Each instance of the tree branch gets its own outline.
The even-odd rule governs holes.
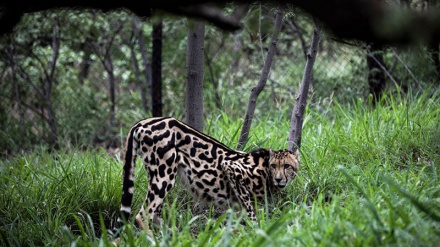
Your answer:
[[[371,57],[381,69],[390,79],[395,85],[398,88],[400,88],[399,84],[397,82],[394,78],[385,67],[369,50],[367,52],[369,57]]]
[[[260,79],[257,84],[252,90],[249,99],[249,101],[245,117],[240,136],[237,147],[237,149],[241,150],[247,142],[251,125],[253,119],[256,106],[256,102],[259,94],[264,89],[270,70],[273,59],[275,55],[275,51],[278,40],[278,36],[281,28],[284,12],[284,8],[279,6],[277,9],[276,16],[275,25],[271,39],[267,56],[265,60],[263,68],[261,74]]]
[[[299,93],[296,99],[295,105],[292,112],[290,128],[288,140],[288,149],[291,151],[301,147],[302,128],[307,101],[309,86],[311,84],[313,76],[313,67],[317,53],[318,46],[320,39],[321,32],[317,20],[314,20],[315,26],[310,47],[310,51],[307,55],[307,59],[302,80],[300,86]]]
[[[421,88],[421,84],[420,83],[409,68],[406,63],[404,63],[402,59],[400,57],[395,51],[394,49],[391,49],[393,52],[396,58],[401,62],[404,67],[408,72],[414,80],[418,86],[420,88]]]
[[[271,78],[268,78],[269,81],[278,86],[284,89],[290,93],[290,94],[295,95],[296,93],[296,91],[291,88],[290,87],[275,80]]]
[[[438,40],[440,36],[440,9],[434,9],[422,12],[405,9],[398,6],[389,4],[388,1],[346,0],[266,0],[262,3],[269,3],[290,4],[303,10],[316,18],[328,28],[337,36],[343,39],[352,39],[364,41],[368,43],[385,44],[401,44],[422,39],[428,40]],[[72,9],[100,9],[104,11],[118,10],[122,8],[132,11],[138,15],[149,17],[156,9],[173,14],[182,15],[192,18],[203,19],[226,31],[234,31],[241,28],[239,14],[226,16],[221,9],[214,5],[225,5],[231,1],[219,0],[213,1],[208,4],[202,0],[182,0],[177,2],[173,0],[149,1],[140,2],[132,1],[118,1],[114,0],[102,1],[72,0],[58,1],[3,0],[0,4],[0,35],[10,32],[19,21],[23,14],[45,10],[65,8]],[[235,0],[234,3],[246,5],[255,2],[248,0]]]
[[[301,45],[303,52],[305,60],[307,60],[307,50],[306,43],[303,36],[302,32],[301,32],[299,27],[294,20],[287,20],[286,22],[288,26],[294,34],[297,34],[300,40]]]

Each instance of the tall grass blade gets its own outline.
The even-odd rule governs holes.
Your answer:
[[[440,222],[440,215],[436,212],[431,209],[431,208],[420,201],[418,199],[402,188],[393,181],[385,176],[381,175],[381,179],[386,183],[395,191],[407,199],[417,208],[421,211],[425,213],[428,217],[437,222]],[[437,206],[433,205],[437,210],[438,211],[439,211]]]

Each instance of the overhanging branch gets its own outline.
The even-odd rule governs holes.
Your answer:
[[[440,40],[440,10],[435,8],[428,11],[413,11],[390,5],[386,1],[354,0],[267,0],[261,2],[277,4],[290,4],[301,9],[315,17],[337,36],[343,39],[351,39],[382,44],[400,44],[422,39],[429,40]],[[130,10],[140,16],[149,17],[156,9],[167,13],[181,15],[205,20],[226,31],[235,31],[241,27],[240,20],[246,10],[245,6],[255,2],[247,0],[237,0],[233,2],[239,6],[232,15],[226,15],[221,7],[231,1],[217,0],[210,3],[200,0],[182,0],[177,2],[173,0],[149,1],[122,1],[110,0],[106,1],[74,0],[57,1],[39,0],[32,1],[28,0],[5,0],[0,3],[0,34],[9,33],[19,21],[23,14],[51,9],[97,9],[105,11],[124,9]]]

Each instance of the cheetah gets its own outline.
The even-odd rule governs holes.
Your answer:
[[[132,211],[131,205],[133,200],[134,186],[135,161],[138,156],[142,158],[146,170],[148,174],[148,189],[145,202],[136,216],[135,220],[139,228],[145,228],[143,217],[147,216],[153,223],[161,225],[161,209],[165,196],[173,188],[177,175],[191,195],[202,203],[209,203],[220,208],[225,208],[234,203],[241,205],[246,211],[248,218],[255,221],[256,215],[253,204],[254,199],[263,200],[265,191],[272,190],[283,190],[295,177],[299,168],[299,150],[293,152],[286,150],[275,151],[261,148],[247,153],[233,150],[217,140],[204,134],[172,117],[162,117],[160,118],[150,118],[139,121],[132,127],[127,137],[123,171],[123,183],[120,216],[117,220],[115,230],[123,224],[123,219],[129,219]]]

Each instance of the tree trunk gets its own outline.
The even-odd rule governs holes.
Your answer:
[[[48,123],[51,131],[50,136],[50,144],[55,150],[59,150],[59,147],[57,131],[55,118],[55,114],[52,105],[52,89],[54,81],[54,77],[59,54],[60,40],[60,35],[59,31],[58,26],[55,26],[54,35],[52,41],[52,50],[53,48],[52,60],[50,70],[46,80],[48,85],[45,88],[45,92],[46,108],[48,116],[47,117]]]
[[[142,105],[145,112],[148,112],[149,109],[147,101],[147,92],[149,87],[151,90],[152,84],[152,72],[151,65],[150,61],[148,57],[147,51],[143,37],[142,26],[141,28],[141,23],[137,17],[134,17],[133,20],[135,34],[138,41],[139,46],[144,66],[144,72],[145,80],[143,81],[139,79],[141,94]],[[138,67],[139,69],[139,65],[137,65]]]
[[[162,22],[158,22],[153,25],[153,30],[152,34],[153,38],[152,45],[152,89],[151,91],[152,95],[152,113],[153,117],[158,117],[163,115],[162,108],[162,30],[163,26]],[[146,51],[145,51],[143,56],[145,67],[149,66],[148,65]]]
[[[80,66],[78,78],[80,86],[81,85],[83,85],[85,80],[88,76],[90,68],[90,66],[93,61],[91,58],[92,53],[89,47],[86,46],[85,43],[90,41],[86,41],[81,47],[84,53],[82,57],[82,60]]]
[[[205,54],[206,60],[205,58],[206,66],[207,66],[214,92],[214,97],[215,105],[218,109],[222,109],[221,99],[220,95],[218,91],[219,87],[219,83],[214,72],[213,65],[212,67],[212,62],[217,56],[220,51],[223,47],[225,43],[223,37],[221,41],[221,42],[216,52],[215,51],[212,57],[208,57],[208,53],[209,49],[205,49]]]
[[[13,88],[14,86],[15,99],[17,103],[19,116],[20,118],[20,134],[22,138],[20,138],[19,143],[19,150],[23,150],[24,146],[24,140],[26,136],[25,123],[25,115],[22,104],[21,99],[20,92],[17,79],[16,65],[13,59],[11,59],[11,73]],[[6,51],[9,57],[13,58],[13,48],[11,48]]]
[[[110,127],[113,127],[115,123],[115,108],[116,104],[115,95],[115,81],[114,70],[112,60],[110,54],[110,52],[108,52],[104,59],[104,66],[106,71],[108,75],[109,86],[110,104]]]
[[[373,44],[370,48],[370,53],[372,54],[367,54],[367,64],[369,73],[368,74],[369,94],[373,95],[373,100],[374,104],[379,101],[385,88],[386,82],[385,72],[381,69],[380,64],[384,66],[384,61],[382,51],[378,46]]]
[[[316,20],[314,20],[315,24],[311,43],[309,52],[307,55],[307,59],[302,80],[300,86],[300,87],[292,113],[291,119],[290,130],[288,140],[288,149],[291,151],[301,147],[302,128],[307,101],[309,87],[312,82],[313,78],[313,68],[315,60],[317,53],[318,46],[320,39],[320,29],[318,25]]]
[[[429,47],[428,47],[431,57],[431,58],[437,74],[437,82],[440,82],[440,60],[439,56],[440,54],[439,43],[437,40],[433,40],[429,43]]]
[[[127,41],[127,45],[129,46],[132,59],[133,63],[133,68],[135,72],[136,79],[140,90],[142,107],[147,114],[148,110],[148,107],[146,93],[146,84],[144,80],[142,80],[141,75],[140,67],[139,66],[139,62],[136,56],[136,54],[134,44],[129,41]]]
[[[204,41],[205,27],[204,23],[198,22],[189,22],[187,53],[187,71],[186,94],[185,106],[186,112],[186,123],[198,130],[202,130],[203,126],[203,100],[204,58]]]
[[[255,110],[257,98],[260,93],[264,88],[267,81],[271,66],[273,58],[275,54],[276,46],[278,40],[278,36],[280,31],[283,17],[283,8],[278,7],[276,14],[275,26],[272,35],[267,56],[265,60],[263,68],[261,74],[260,79],[257,84],[254,88],[252,88],[246,113],[240,136],[237,147],[238,150],[241,150],[247,142],[249,133],[253,118]]]

